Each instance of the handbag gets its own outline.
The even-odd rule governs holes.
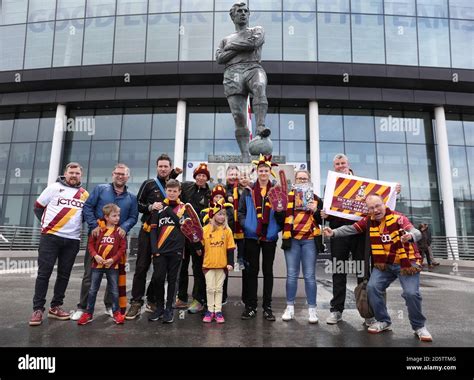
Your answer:
[[[368,297],[367,287],[369,279],[369,259],[370,245],[369,228],[367,228],[366,235],[365,247],[364,258],[364,277],[362,282],[358,284],[354,290],[355,297],[357,309],[362,318],[373,318],[374,314],[372,309],[369,304]]]

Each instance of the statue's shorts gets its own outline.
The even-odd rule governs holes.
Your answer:
[[[250,93],[252,93],[254,97],[258,97],[265,96],[265,90],[267,83],[267,77],[265,72],[261,65],[255,62],[251,62],[247,63],[239,63],[231,65],[225,69],[223,82],[224,86],[224,93],[226,97],[234,95],[241,95],[246,96]],[[263,94],[254,94],[255,84],[259,84],[258,88],[263,90]]]

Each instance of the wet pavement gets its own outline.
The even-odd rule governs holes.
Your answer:
[[[261,308],[255,319],[246,321],[239,319],[243,308],[240,302],[240,272],[234,272],[229,282],[229,302],[222,308],[227,322],[221,325],[201,323],[201,316],[175,311],[175,323],[171,325],[148,321],[148,313],[143,311],[140,318],[121,325],[115,325],[110,317],[105,315],[102,300],[105,278],[98,299],[94,321],[86,326],[78,326],[74,321],[59,321],[46,318],[41,326],[33,327],[28,326],[35,280],[35,273],[17,273],[26,271],[21,269],[13,269],[13,261],[28,260],[34,261],[34,257],[23,258],[13,253],[10,258],[3,251],[0,269],[0,301],[3,306],[0,312],[0,347],[210,347],[429,347],[473,347],[474,329],[472,325],[472,302],[474,298],[474,267],[458,267],[457,273],[452,273],[452,266],[436,266],[431,272],[423,271],[421,279],[421,291],[423,298],[423,311],[427,319],[427,326],[435,341],[431,343],[422,343],[415,338],[410,327],[399,283],[395,281],[388,290],[387,301],[393,324],[393,331],[377,335],[368,334],[355,308],[353,290],[356,284],[354,275],[349,275],[346,305],[342,322],[336,325],[329,325],[324,322],[329,315],[329,304],[332,294],[331,276],[325,270],[324,262],[319,260],[317,270],[319,323],[313,326],[307,322],[307,311],[303,294],[304,285],[300,278],[295,320],[284,322],[281,317],[285,307],[285,279],[280,269],[276,271],[273,307],[277,322],[264,321]],[[78,299],[82,273],[82,258],[78,257],[69,283],[64,306],[64,310],[73,310]],[[129,259],[131,274],[127,276],[127,290],[130,294],[135,259]],[[53,272],[47,299],[49,303],[52,294],[55,277]],[[262,288],[260,281],[259,296]]]

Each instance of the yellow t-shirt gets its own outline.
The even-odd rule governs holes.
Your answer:
[[[203,268],[210,269],[224,269],[227,265],[227,249],[235,249],[235,244],[232,230],[228,227],[224,228],[223,226],[217,227],[213,232],[213,226],[209,224],[203,227],[204,251]]]

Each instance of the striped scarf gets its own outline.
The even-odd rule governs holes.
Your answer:
[[[414,274],[420,271],[417,267],[412,267],[412,263],[416,263],[417,259],[416,251],[413,244],[408,242],[403,244],[400,238],[401,234],[400,226],[398,220],[400,216],[395,214],[388,208],[386,208],[386,214],[381,222],[371,219],[369,221],[370,231],[369,229],[371,249],[374,262],[374,266],[380,270],[385,270],[387,264],[393,264],[398,257],[402,275]],[[387,230],[390,238],[388,242],[385,239],[384,230]],[[389,252],[387,253],[384,246],[390,244]]]
[[[268,192],[271,187],[270,181],[267,183],[265,191],[265,196],[262,196],[262,189],[257,179],[252,191],[252,195],[257,215],[257,226],[256,233],[259,238],[265,239],[267,232],[269,221],[271,206],[267,199]]]
[[[288,193],[288,201],[284,225],[283,232],[283,239],[291,239],[292,237],[298,240],[303,240],[312,239],[322,233],[319,226],[314,219],[314,215],[310,210],[302,211],[297,211],[295,216],[294,204],[295,202],[295,192],[293,190]],[[311,225],[307,233],[302,234],[300,232],[309,222]],[[318,202],[315,196],[315,202]]]
[[[127,252],[120,258],[118,265],[119,276],[118,280],[119,300],[119,306],[121,314],[125,314],[127,305],[126,284],[126,272],[127,256]],[[102,229],[106,228],[106,222],[102,219],[97,220],[98,226]]]
[[[233,205],[234,211],[233,209],[234,215],[234,239],[240,240],[239,239],[244,239],[244,235],[242,227],[239,222],[238,214],[239,196],[239,186],[237,181],[236,180],[233,186]]]

